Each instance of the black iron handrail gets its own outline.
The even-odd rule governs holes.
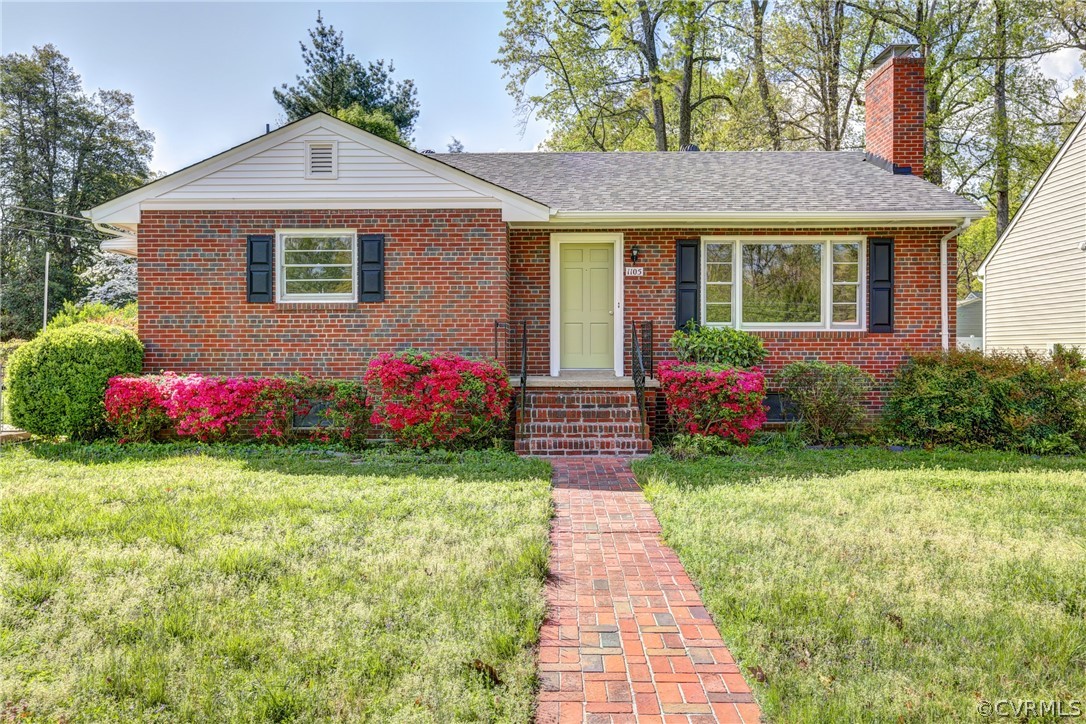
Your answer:
[[[631,321],[631,371],[642,425],[647,425],[647,411],[645,395],[646,374],[644,358],[638,334],[636,322]]]
[[[522,320],[520,324],[520,361],[519,394],[518,408],[523,412],[526,406],[527,372],[527,357],[528,347],[527,320]],[[504,329],[509,333],[513,333],[519,326],[512,323],[495,321],[494,326],[494,358],[500,361],[499,329]]]

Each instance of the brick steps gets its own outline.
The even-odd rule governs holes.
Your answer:
[[[518,411],[516,430],[516,450],[518,454],[547,456],[568,455],[637,455],[652,452],[648,427],[641,423],[634,389],[623,389],[543,388],[528,390],[526,409]]]

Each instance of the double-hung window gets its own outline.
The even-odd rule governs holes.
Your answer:
[[[704,237],[702,319],[705,324],[753,329],[860,329],[863,322],[863,292],[864,240],[860,237],[754,237],[750,238]]]
[[[353,302],[357,300],[357,244],[355,232],[347,230],[306,230],[280,231],[277,235],[277,297],[280,302]]]

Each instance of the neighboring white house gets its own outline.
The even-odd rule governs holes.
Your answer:
[[[1072,132],[980,267],[979,273],[984,282],[983,307],[983,344],[986,351],[1050,350],[1053,343],[1086,347],[1086,137],[1084,116]]]
[[[957,346],[961,349],[983,349],[983,310],[982,293],[972,291],[968,296],[957,303],[956,328]]]

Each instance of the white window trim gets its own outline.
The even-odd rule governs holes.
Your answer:
[[[353,229],[326,229],[297,228],[293,229],[276,229],[276,245],[275,284],[276,302],[280,304],[310,303],[331,304],[356,304],[359,285],[359,271],[357,231]],[[349,236],[352,240],[351,248],[352,260],[352,283],[353,291],[349,294],[286,294],[285,289],[284,256],[284,237],[299,235],[313,236]]]
[[[334,140],[311,139],[305,141],[305,155],[303,160],[306,179],[323,180],[333,180],[338,179],[338,141]],[[322,173],[318,174],[311,173],[310,158],[311,160],[311,147],[315,145],[331,145],[332,167],[331,172],[326,174]]]
[[[707,327],[731,327],[751,331],[861,331],[866,329],[866,236],[853,235],[791,236],[707,236],[701,237],[699,294],[700,298],[700,318],[705,321],[707,309],[707,283],[708,277],[707,244],[732,243],[732,322],[728,324],[703,322]],[[828,247],[822,255],[822,321],[818,323],[777,323],[745,324],[741,322],[742,313],[742,262],[741,245],[753,243],[762,243],[822,244]],[[859,243],[858,318],[857,323],[836,323],[832,322],[833,293],[832,270],[832,249],[827,246],[835,243]]]

